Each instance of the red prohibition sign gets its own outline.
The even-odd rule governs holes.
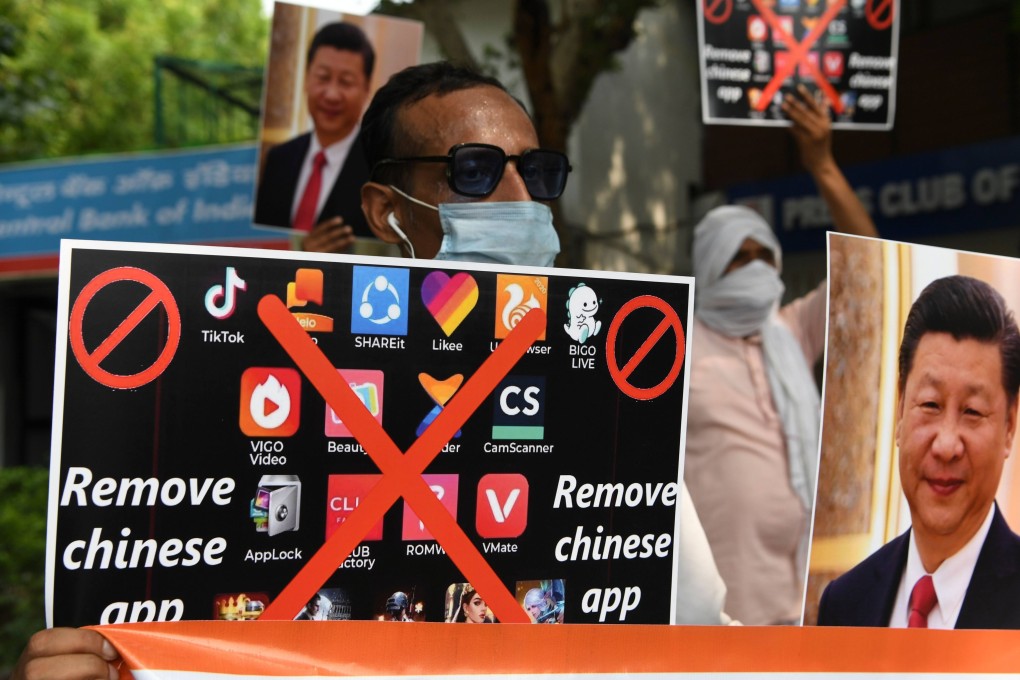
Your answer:
[[[339,415],[383,475],[355,509],[265,610],[259,619],[272,620],[292,620],[311,596],[335,571],[397,500],[403,496],[464,576],[484,598],[500,621],[511,623],[528,623],[530,618],[425,481],[421,474],[469,417],[492,392],[545,329],[545,314],[540,308],[530,311],[454,395],[433,422],[405,453],[400,450],[278,297],[268,295],[259,300],[258,314],[266,327],[333,410]]]
[[[865,15],[868,22],[875,30],[886,30],[892,25],[895,9],[894,0],[867,0],[865,11]]]
[[[722,24],[728,20],[733,10],[733,0],[703,0],[703,13],[706,20],[714,24]]]
[[[608,368],[613,381],[624,394],[638,400],[649,400],[660,396],[673,385],[684,362],[685,348],[685,337],[680,320],[674,309],[661,299],[650,295],[635,297],[622,306],[612,321],[606,340],[606,356]],[[619,367],[616,355],[616,340],[619,329],[624,319],[637,309],[647,307],[653,308],[662,312],[664,317],[623,368]],[[646,388],[637,387],[629,383],[628,378],[670,327],[674,330],[677,340],[677,349],[673,364],[666,376],[657,385]]]
[[[166,284],[154,275],[144,270],[133,267],[120,267],[108,270],[96,276],[83,288],[75,302],[69,318],[69,338],[72,350],[81,367],[88,375],[101,384],[118,389],[134,389],[148,383],[161,375],[171,361],[179,345],[181,334],[181,317],[174,298]],[[91,352],[85,347],[83,335],[83,322],[86,309],[97,293],[108,285],[124,281],[136,282],[150,289],[149,295],[128,314],[112,333]],[[167,314],[168,324],[166,343],[154,363],[138,373],[129,375],[118,375],[105,370],[99,365],[138,325],[158,305],[163,305]]]

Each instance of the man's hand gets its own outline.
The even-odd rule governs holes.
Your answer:
[[[91,630],[68,628],[55,628],[37,632],[30,639],[11,675],[9,680],[118,680],[119,672],[115,663],[119,657],[113,646],[98,633]]]
[[[303,238],[301,246],[303,250],[311,252],[330,253],[343,253],[349,250],[355,239],[352,229],[349,225],[345,225],[341,217],[337,216],[329,219],[318,224]]]
[[[809,172],[813,175],[836,163],[832,153],[832,131],[828,103],[819,102],[802,83],[798,88],[798,96],[787,95],[782,105],[782,111],[794,122],[791,130],[797,145],[802,163]]]

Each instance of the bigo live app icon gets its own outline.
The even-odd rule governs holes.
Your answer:
[[[297,370],[290,368],[253,367],[244,371],[241,378],[240,401],[240,428],[246,435],[256,437],[281,437],[293,435],[298,429],[300,414],[300,394],[301,386],[300,375]]]

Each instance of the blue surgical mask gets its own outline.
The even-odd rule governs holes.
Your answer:
[[[443,235],[435,260],[462,261],[531,266],[552,266],[559,249],[559,240],[552,222],[552,213],[548,206],[534,201],[445,203],[436,207],[409,196],[395,187],[391,187],[401,195],[415,203],[438,211]],[[400,235],[407,245],[412,247],[405,235]]]

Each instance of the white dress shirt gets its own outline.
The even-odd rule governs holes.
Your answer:
[[[360,125],[357,125],[348,136],[324,149],[327,162],[322,168],[321,181],[321,187],[315,212],[316,217],[320,213],[342,169],[351,148],[360,130]],[[313,130],[311,137],[309,148],[302,165],[295,193],[293,197],[290,215],[292,223],[296,215],[314,166],[314,158],[322,148]]]
[[[954,629],[980,552],[988,533],[994,514],[993,503],[981,527],[962,549],[948,558],[931,574],[938,602],[928,615],[928,627],[932,629]],[[904,628],[908,626],[910,594],[917,581],[927,573],[922,564],[915,540],[915,533],[911,531],[909,543],[907,564],[900,582],[889,625],[893,628]]]

